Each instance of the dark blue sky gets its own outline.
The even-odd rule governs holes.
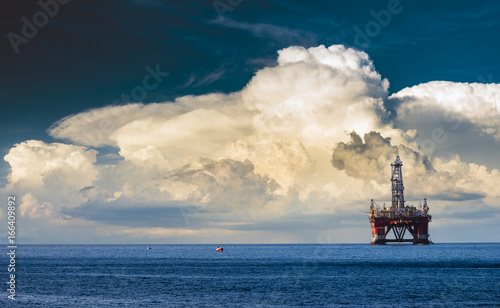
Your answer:
[[[31,21],[41,9],[37,1],[2,1],[0,24],[2,32],[0,63],[1,129],[0,154],[2,158],[14,144],[29,139],[53,141],[45,132],[53,123],[66,116],[91,108],[127,102],[121,95],[131,93],[147,73],[145,68],[159,66],[160,70],[170,74],[153,90],[148,91],[144,102],[163,102],[184,95],[241,90],[258,69],[275,64],[278,50],[293,45],[308,47],[320,45],[343,44],[366,51],[373,60],[377,70],[390,81],[390,94],[403,88],[434,80],[465,82],[499,82],[500,64],[498,59],[500,24],[499,20],[500,6],[489,1],[416,1],[402,0],[398,3],[393,1],[244,1],[219,15],[212,1],[72,1],[59,7],[59,11],[25,44],[20,42],[17,54],[9,41],[9,32],[22,36],[23,16]],[[380,11],[392,6],[390,21]],[[2,171],[9,166],[2,161]],[[359,36],[359,30],[368,36]]]

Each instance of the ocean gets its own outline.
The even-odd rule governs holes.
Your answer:
[[[4,285],[0,307],[236,307],[445,307],[500,306],[500,243],[462,244],[438,244],[426,246],[399,245],[373,246],[366,244],[315,244],[223,245],[224,252],[215,252],[217,245],[148,245],[119,245],[20,245],[16,252],[16,301],[8,299],[7,247],[2,247],[2,264]]]

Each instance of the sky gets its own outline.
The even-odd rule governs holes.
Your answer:
[[[19,243],[45,244],[140,243],[369,243],[372,233],[366,214],[372,198],[379,205],[390,202],[390,164],[398,154],[403,162],[406,204],[419,205],[426,197],[433,219],[428,230],[434,242],[500,242],[500,90],[500,40],[500,4],[489,1],[288,1],[160,1],[154,0],[94,1],[59,0],[23,1],[6,0],[1,3],[0,84],[1,121],[0,126],[0,196],[6,205],[8,195],[17,195],[17,239]],[[1,232],[7,233],[7,210],[0,208]]]

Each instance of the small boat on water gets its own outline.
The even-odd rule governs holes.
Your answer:
[[[217,247],[216,251],[218,252],[222,252],[223,250],[223,248],[218,246]]]

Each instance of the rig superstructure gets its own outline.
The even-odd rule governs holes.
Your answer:
[[[426,198],[423,205],[418,207],[405,205],[402,169],[403,164],[398,155],[395,161],[391,164],[392,174],[391,178],[392,186],[392,203],[390,207],[381,209],[371,199],[370,212],[365,213],[369,215],[369,219],[372,229],[372,245],[382,245],[393,242],[397,243],[410,242],[414,244],[427,245],[432,243],[429,238],[428,229],[428,224],[432,218],[428,213],[429,209]],[[393,231],[395,238],[391,239],[386,237]],[[412,238],[404,238],[407,230]]]

